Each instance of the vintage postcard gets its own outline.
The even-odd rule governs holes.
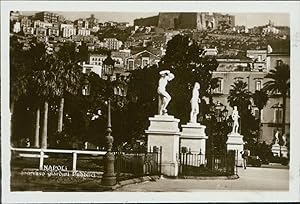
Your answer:
[[[2,202],[7,203],[43,203],[142,202],[258,202],[299,201],[299,139],[297,132],[299,93],[296,89],[299,85],[299,63],[300,27],[299,2],[225,2],[210,1],[204,2],[182,1],[149,2],[117,1],[108,2],[90,1],[67,1],[47,2],[25,1],[3,1],[1,9],[1,141]]]

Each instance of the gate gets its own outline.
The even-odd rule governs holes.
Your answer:
[[[185,153],[180,153],[179,159],[180,161],[179,175],[184,176],[224,176],[237,175],[236,160],[236,152],[235,150],[231,150],[227,152],[225,152],[222,154],[210,154],[204,155],[200,153],[199,154]]]

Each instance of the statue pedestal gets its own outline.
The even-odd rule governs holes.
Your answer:
[[[201,154],[204,155],[205,155],[206,149],[206,139],[208,139],[208,138],[205,133],[205,130],[206,126],[202,125],[199,124],[201,123],[187,123],[186,125],[182,125],[182,132],[180,138],[180,142],[181,142],[180,146],[183,147],[187,147],[188,152],[190,149],[191,151],[191,153],[194,154],[199,154],[201,149]]]
[[[227,151],[230,150],[236,150],[237,152],[237,164],[238,166],[242,166],[243,160],[241,152],[244,150],[244,145],[243,136],[238,133],[230,133],[226,136],[228,137],[226,144],[227,144]]]
[[[288,150],[286,146],[281,146],[281,156],[285,158],[288,158]]]
[[[150,124],[149,128],[145,131],[148,136],[148,143],[147,141],[148,151],[149,151],[151,147],[156,146],[162,146],[162,162],[161,160],[162,165],[161,174],[168,176],[178,176],[178,160],[177,158],[179,154],[179,140],[180,132],[178,127],[179,119],[174,118],[174,116],[168,115],[157,115],[149,118]]]
[[[279,144],[273,144],[271,150],[273,154],[273,156],[277,156],[280,157],[280,151],[281,149]]]

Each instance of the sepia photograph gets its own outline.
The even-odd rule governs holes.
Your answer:
[[[7,203],[64,202],[173,202],[192,201],[196,202],[223,201],[299,201],[299,151],[295,143],[299,143],[296,126],[298,117],[296,111],[299,97],[292,88],[298,87],[296,78],[299,74],[299,60],[295,56],[299,54],[299,17],[295,10],[300,4],[296,2],[289,3],[281,11],[282,2],[273,3],[274,9],[262,7],[269,2],[246,2],[252,7],[249,11],[240,4],[224,2],[214,9],[213,2],[203,2],[203,6],[196,2],[164,2],[163,6],[155,2],[87,2],[42,2],[23,2],[19,4],[7,1],[1,11],[1,142],[2,191]],[[74,9],[67,7],[76,4]]]

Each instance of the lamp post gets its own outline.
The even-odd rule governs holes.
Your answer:
[[[111,135],[112,130],[111,123],[111,116],[110,99],[108,99],[108,115],[107,130],[107,134],[106,138],[107,142],[107,152],[104,157],[104,173],[102,177],[101,184],[105,186],[114,186],[116,183],[116,177],[114,171],[114,159],[115,161],[114,155],[112,152],[113,141],[113,137]]]
[[[111,120],[111,94],[110,89],[112,88],[110,82],[111,84],[111,77],[113,74],[114,65],[114,61],[109,54],[107,58],[103,61],[104,67],[104,73],[107,77],[107,81],[108,85],[107,89],[109,89],[107,93],[108,101],[108,113],[107,130],[107,134],[106,138],[107,142],[107,152],[104,157],[104,173],[102,177],[101,184],[104,186],[114,186],[116,183],[116,175],[114,171],[114,164],[115,158],[113,153],[112,152],[113,142],[114,140],[112,134],[111,136],[112,131]]]

